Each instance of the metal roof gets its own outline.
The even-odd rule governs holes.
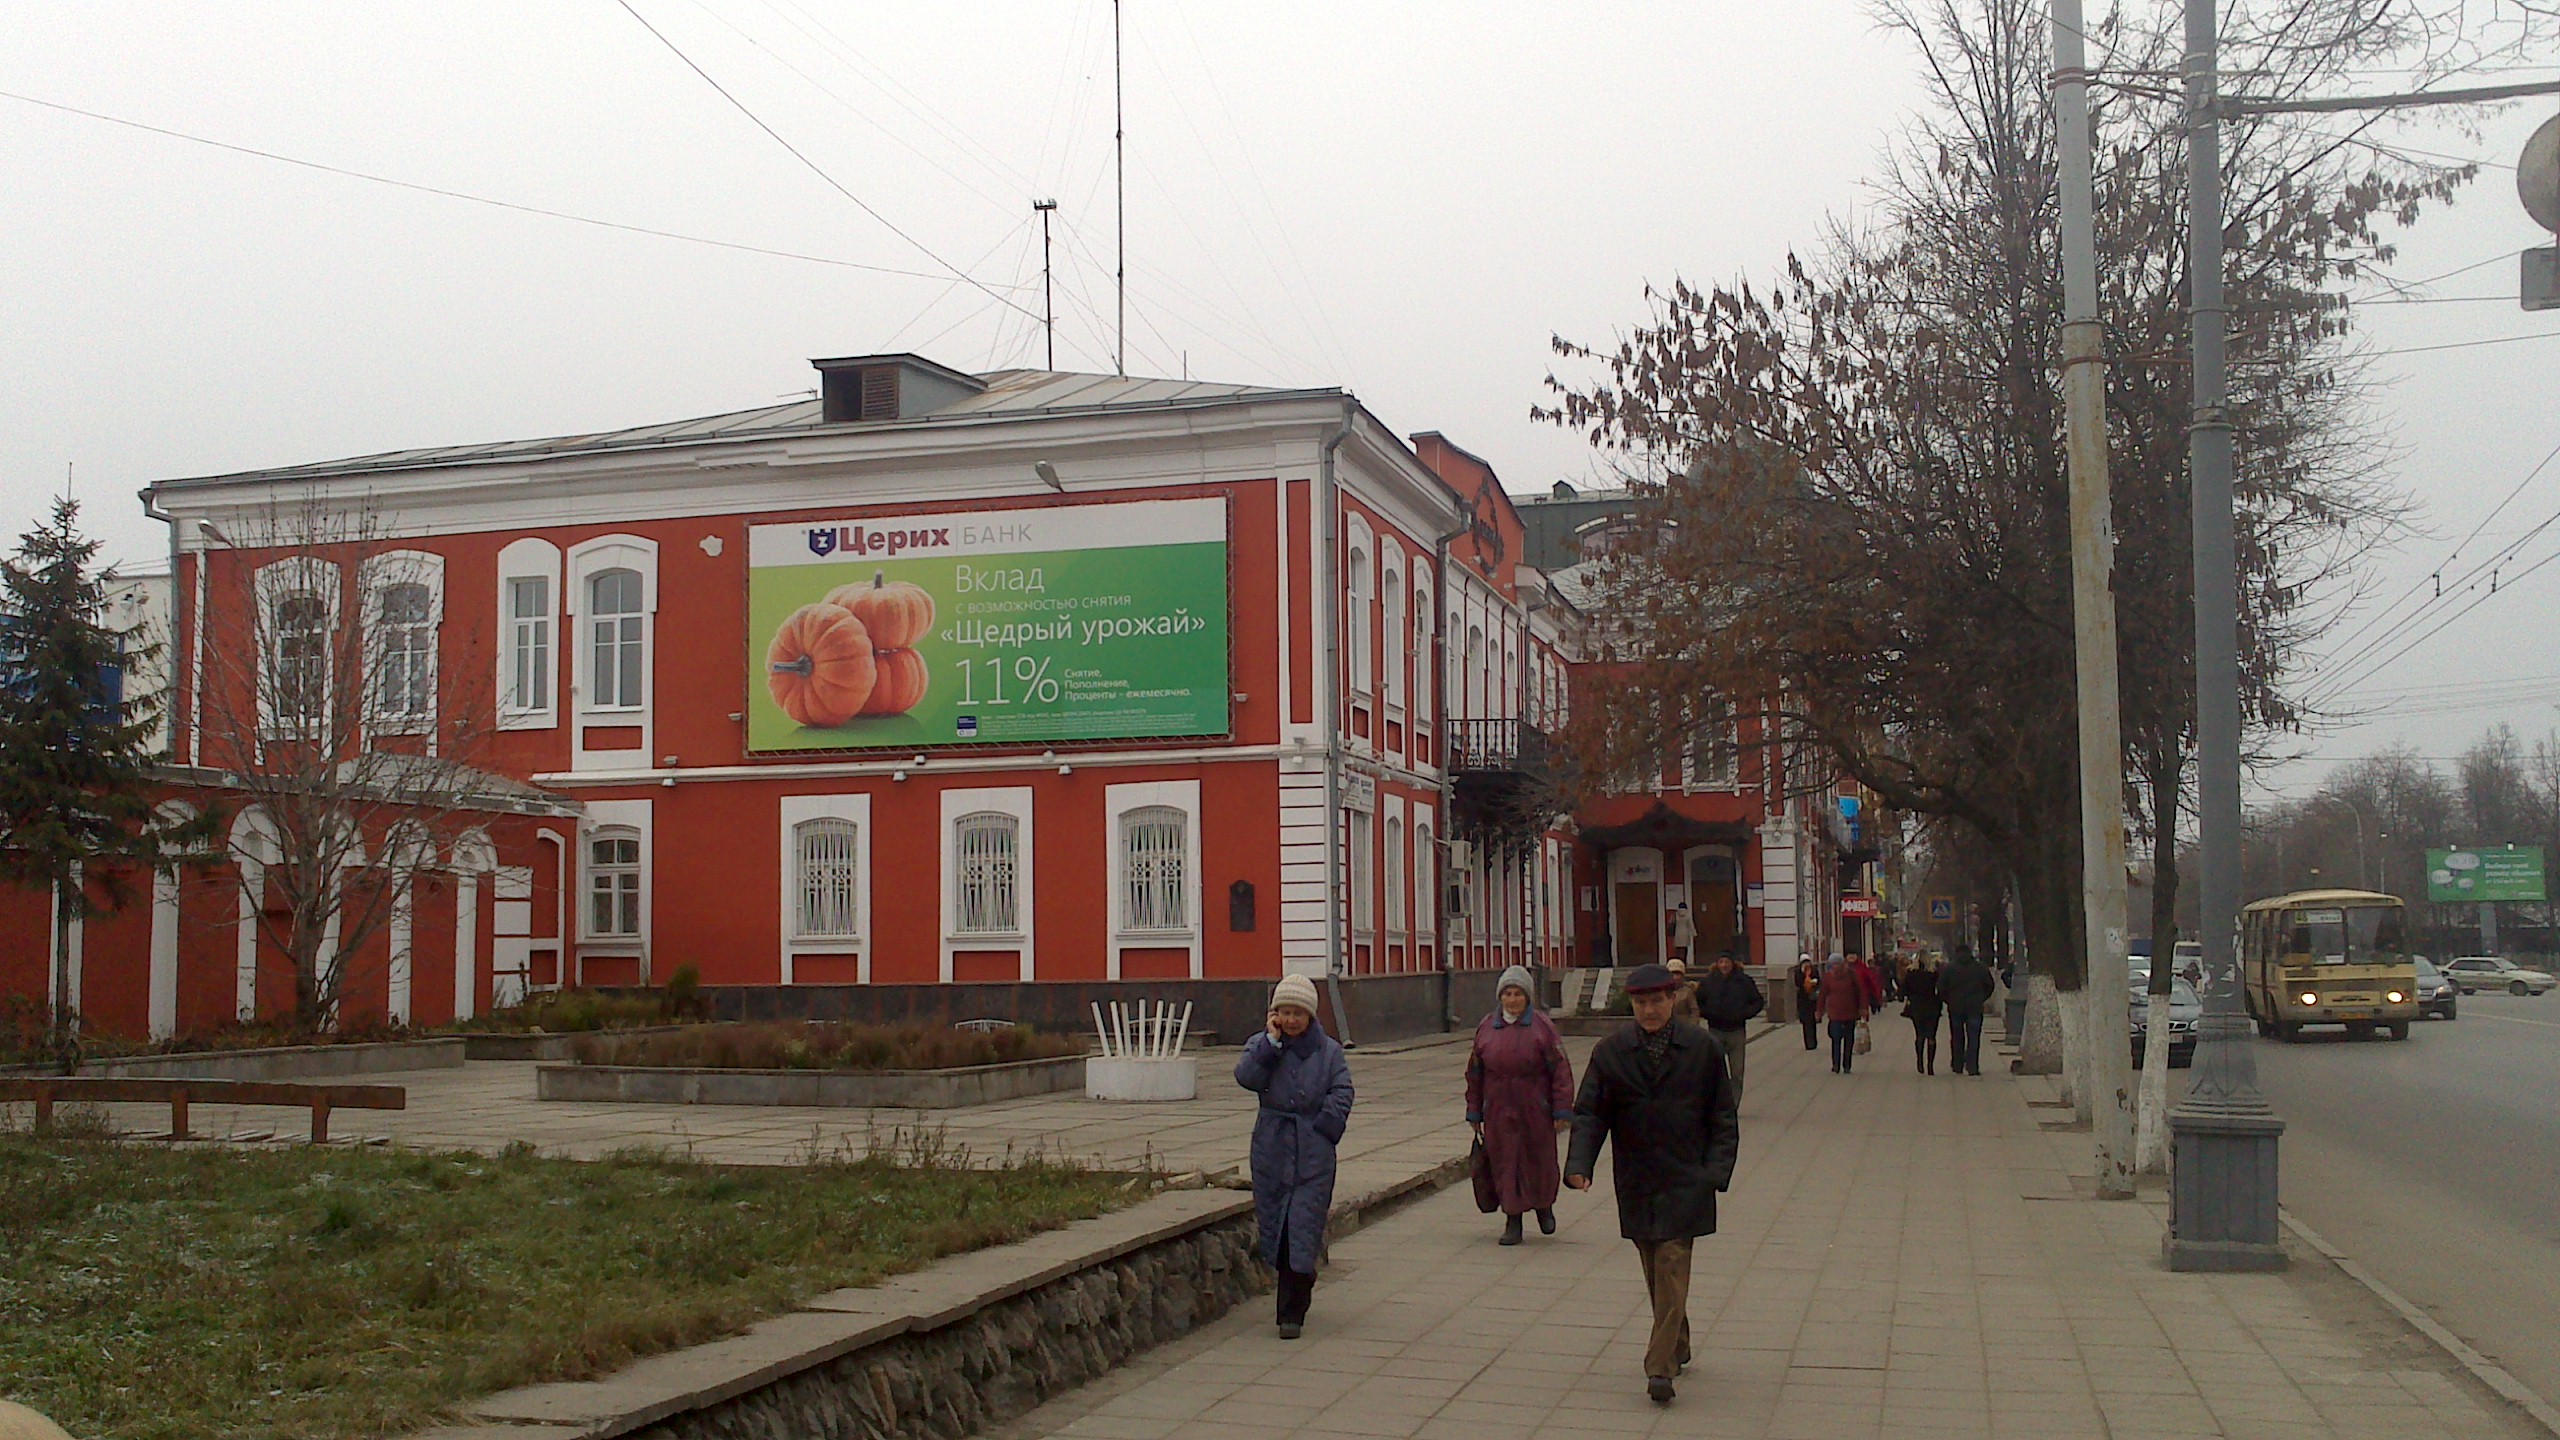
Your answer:
[[[821,401],[815,396],[778,405],[605,432],[525,440],[407,449],[322,462],[166,480],[157,485],[337,477],[355,474],[522,461],[713,442],[762,440],[801,434],[838,433],[929,425],[941,422],[1192,407],[1285,398],[1340,396],[1340,388],[1288,388],[1032,370],[1001,370],[978,377],[987,389],[923,415],[897,420],[828,423],[821,418]]]

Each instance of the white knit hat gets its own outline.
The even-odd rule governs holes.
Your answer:
[[[1313,1015],[1319,1009],[1317,992],[1311,980],[1301,975],[1290,975],[1282,978],[1272,992],[1270,1007],[1275,1009],[1284,1005],[1298,1007]]]

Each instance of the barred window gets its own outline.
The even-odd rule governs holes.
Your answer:
[[[995,812],[977,812],[959,817],[954,826],[958,888],[958,909],[954,931],[963,934],[1019,934],[1017,864],[1020,822],[1012,815]]]
[[[798,935],[804,938],[853,938],[859,934],[858,891],[858,830],[854,821],[838,818],[822,818],[802,822],[794,828],[798,869]]]
[[[1183,930],[1189,927],[1187,884],[1188,817],[1182,810],[1167,806],[1151,806],[1130,811],[1122,817],[1123,927],[1128,930]]]
[[[589,935],[601,938],[637,938],[640,932],[640,842],[636,832],[624,831],[598,831],[590,838],[588,858]]]

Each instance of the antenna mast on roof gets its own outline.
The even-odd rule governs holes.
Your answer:
[[[1057,208],[1057,200],[1033,201],[1033,208],[1040,216],[1042,227],[1043,253],[1043,282],[1044,298],[1043,321],[1047,339],[1046,369],[1055,371],[1055,333],[1050,234],[1051,215]]]
[[[1114,46],[1115,189],[1116,228],[1115,255],[1118,304],[1116,348],[1116,372],[1126,377],[1125,139],[1122,102],[1121,23],[1121,0],[1113,0]]]

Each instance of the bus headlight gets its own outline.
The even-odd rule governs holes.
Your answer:
[[[2386,991],[2386,1000],[2390,1003],[2398,1004],[2403,1002],[2406,998],[2403,992],[2396,990]]]
[[[2316,992],[2306,991],[2300,993],[2297,998],[2303,1006],[2314,1006],[2319,1002]]]

